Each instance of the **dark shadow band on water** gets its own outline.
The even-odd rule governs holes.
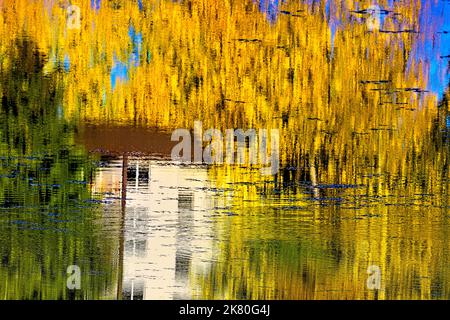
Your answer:
[[[121,156],[125,154],[135,156],[151,156],[163,159],[169,160],[172,148],[178,143],[171,141],[171,134],[167,132],[162,132],[155,128],[148,128],[140,126],[122,125],[102,125],[88,124],[80,127],[77,134],[76,139],[77,144],[84,145],[89,152],[97,152],[104,155]]]

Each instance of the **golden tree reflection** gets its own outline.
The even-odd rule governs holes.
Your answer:
[[[444,130],[449,112],[448,92],[440,102],[436,93],[426,91],[429,67],[423,60],[414,58],[414,45],[425,41],[420,33],[419,11],[428,1],[394,1],[395,18],[385,19],[384,32],[370,31],[359,15],[350,13],[357,9],[355,1],[331,1],[335,10],[327,12],[324,1],[313,5],[292,0],[280,6],[283,13],[271,24],[251,0],[223,1],[193,0],[180,3],[169,1],[144,1],[142,10],[135,1],[107,1],[96,11],[89,1],[71,1],[81,8],[81,29],[67,29],[67,6],[50,1],[3,0],[0,18],[0,56],[2,68],[9,64],[8,51],[17,37],[30,37],[47,56],[44,70],[47,75],[56,74],[63,88],[63,111],[66,119],[81,123],[118,124],[137,124],[161,129],[192,128],[194,120],[201,120],[206,127],[229,128],[277,128],[281,130],[282,164],[295,169],[271,182],[254,176],[249,168],[211,168],[210,175],[218,186],[232,185],[233,195],[230,206],[240,214],[232,219],[216,219],[217,236],[224,238],[221,256],[209,274],[196,278],[196,295],[206,298],[296,299],[301,298],[374,298],[365,283],[367,267],[371,264],[381,265],[385,288],[378,293],[378,298],[449,298],[448,243],[448,134]],[[283,232],[283,228],[298,223],[297,232]],[[343,199],[344,204],[325,205],[331,199]],[[301,187],[311,190],[312,199],[301,193]],[[358,1],[360,8],[371,5],[371,1]],[[331,27],[338,21],[340,28]],[[295,186],[285,186],[292,180]]]

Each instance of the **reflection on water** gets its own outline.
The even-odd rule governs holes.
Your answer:
[[[191,298],[191,286],[190,275],[195,274],[203,274],[209,267],[215,256],[213,230],[211,229],[214,191],[209,189],[208,173],[205,168],[181,168],[166,162],[159,162],[143,159],[129,159],[125,161],[111,161],[109,165],[98,172],[93,192],[105,195],[106,206],[105,210],[124,216],[123,242],[121,250],[123,262],[122,297],[126,299],[176,299]],[[122,169],[125,162],[126,170]]]
[[[1,72],[2,104],[0,118],[0,230],[0,293],[1,299],[64,299],[73,298],[94,299],[115,297],[117,274],[115,264],[119,239],[119,224],[110,225],[110,218],[102,213],[101,207],[93,197],[89,186],[97,166],[94,158],[89,158],[84,149],[74,144],[74,127],[62,120],[59,114],[60,90],[55,84],[55,78],[41,76],[43,58],[38,52],[35,43],[27,39],[17,40],[16,52],[10,52],[8,69]],[[67,268],[72,265],[77,265],[84,270],[82,275],[83,289],[78,291],[69,291],[66,286]]]
[[[0,299],[64,299],[450,299],[448,178],[449,144],[448,38],[450,31],[448,1],[378,1],[383,13],[380,30],[370,31],[366,25],[368,1],[182,1],[70,1],[81,9],[80,29],[67,27],[67,3],[63,1],[0,0],[0,229]],[[280,129],[282,170],[274,177],[264,177],[252,166],[183,166],[167,160],[173,144],[167,131],[179,127],[192,128],[194,120],[201,120],[206,127]],[[82,271],[80,291],[67,290],[67,266],[78,265]],[[381,268],[381,289],[369,290],[367,268],[373,264]]]

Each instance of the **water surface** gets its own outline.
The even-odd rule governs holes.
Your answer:
[[[383,13],[379,31],[367,29],[369,1],[208,1],[72,1],[81,11],[80,29],[67,27],[67,3],[60,1],[5,0],[0,2],[0,232],[0,299],[450,299],[449,236],[449,112],[448,65],[450,24],[449,1],[379,1]],[[192,128],[197,119],[207,128],[280,129],[281,169],[275,176],[262,176],[257,165],[181,165],[170,160],[172,129]],[[80,290],[67,289],[67,267],[79,265],[82,277]],[[372,291],[367,285],[369,266],[378,266],[381,271],[381,288]]]

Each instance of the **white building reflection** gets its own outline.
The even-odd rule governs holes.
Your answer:
[[[119,257],[122,270],[122,282],[118,290],[123,299],[192,299],[192,286],[189,280],[193,274],[205,273],[214,259],[214,244],[211,215],[214,205],[209,188],[206,168],[171,165],[167,162],[137,159],[130,159],[126,161],[118,160],[109,162],[107,166],[99,171],[96,177],[93,191],[98,194],[102,194],[106,200],[111,200],[112,204],[105,207],[112,207],[123,216],[123,242]],[[126,188],[126,193],[122,193],[123,181]],[[126,181],[122,176],[126,173]],[[124,196],[127,200],[122,202]],[[127,170],[121,170],[125,166]]]

